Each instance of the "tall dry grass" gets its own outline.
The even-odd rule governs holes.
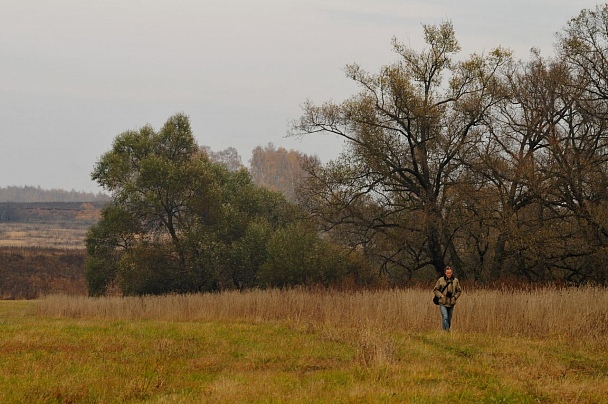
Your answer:
[[[93,297],[55,295],[44,298],[39,305],[39,313],[45,316],[79,318],[96,318],[124,320],[147,319],[166,321],[191,321],[240,320],[257,322],[262,321],[287,321],[298,326],[327,326],[334,329],[345,328],[366,329],[378,332],[401,330],[413,332],[433,331],[440,328],[439,308],[431,303],[432,293],[428,290],[418,289],[348,292],[326,291],[313,291],[302,289],[287,290],[254,290],[243,292],[234,291],[215,294],[202,294],[137,297]],[[453,331],[536,337],[543,336],[604,340],[608,330],[608,289],[597,287],[576,288],[545,288],[533,290],[477,290],[463,293],[454,311]]]

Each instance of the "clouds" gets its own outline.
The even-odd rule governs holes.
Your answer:
[[[231,146],[236,147],[246,161],[253,147],[270,143],[318,155],[325,161],[336,156],[342,144],[328,137],[285,139],[289,121],[299,116],[299,105],[308,98],[318,103],[331,99],[340,101],[356,91],[355,85],[343,76],[342,68],[353,61],[372,72],[396,59],[389,42],[393,36],[419,50],[423,45],[421,25],[452,20],[464,54],[489,50],[499,45],[515,49],[517,57],[526,58],[529,47],[538,46],[549,55],[554,33],[583,8],[596,6],[593,2],[529,1],[492,2],[480,0],[447,1],[377,0],[261,0],[256,2],[241,0],[112,0],[83,2],[78,0],[27,0],[3,4],[0,20],[0,130],[3,146],[0,152],[0,186],[24,185],[97,191],[88,174],[97,158],[110,147],[114,137],[123,131],[149,123],[158,128],[169,116],[181,111],[189,115],[199,142],[218,150]]]

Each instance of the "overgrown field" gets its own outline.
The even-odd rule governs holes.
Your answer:
[[[0,247],[0,299],[33,299],[43,295],[58,293],[78,294],[85,295],[87,291],[84,276],[84,264],[87,253],[82,249],[64,249],[29,247]]]
[[[508,402],[597,403],[608,402],[608,342],[608,290],[592,287],[577,289],[544,289],[524,291],[466,291],[455,311],[452,333],[440,332],[439,313],[427,289],[347,293],[299,290],[234,292],[200,295],[130,298],[97,298],[53,296],[37,301],[0,301],[0,402],[339,402]]]
[[[85,245],[84,241],[90,224],[86,223],[67,222],[65,223],[0,223],[0,247],[27,247],[46,248],[69,249],[84,249]]]

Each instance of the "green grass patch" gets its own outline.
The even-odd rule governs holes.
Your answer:
[[[332,327],[325,325],[304,326],[286,321],[173,321],[52,318],[37,314],[35,301],[0,301],[0,403],[42,403],[84,402],[91,403],[136,402],[323,402],[340,403],[363,402],[403,402],[420,403],[453,402],[509,403],[564,402],[595,403],[608,402],[603,392],[608,391],[608,357],[603,346],[545,338],[502,337],[475,333],[414,332]]]

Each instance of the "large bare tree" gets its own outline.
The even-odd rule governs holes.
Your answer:
[[[355,64],[346,67],[346,75],[360,85],[361,92],[339,104],[328,102],[319,106],[307,101],[302,118],[294,124],[292,134],[297,135],[325,132],[335,134],[345,139],[347,147],[339,159],[312,174],[316,181],[309,185],[309,202],[331,227],[346,226],[369,249],[382,256],[385,267],[396,265],[413,269],[432,266],[436,273],[442,273],[447,262],[460,263],[457,250],[453,243],[453,229],[448,226],[451,207],[450,190],[455,184],[461,168],[456,159],[460,151],[468,147],[490,108],[502,99],[501,71],[511,60],[510,52],[498,48],[485,55],[474,54],[464,61],[455,61],[454,57],[460,50],[452,24],[445,22],[436,26],[424,25],[425,50],[416,51],[393,39],[393,48],[400,58],[396,63],[381,68],[378,74],[370,74]]]

